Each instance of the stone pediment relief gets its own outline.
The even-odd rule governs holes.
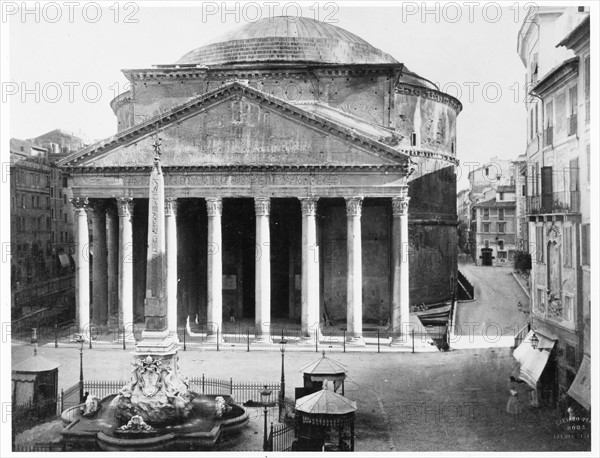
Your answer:
[[[410,160],[408,155],[366,135],[329,120],[324,119],[281,101],[270,98],[258,91],[238,83],[232,83],[226,87],[172,110],[67,158],[60,163],[64,166],[104,167],[129,167],[150,166],[153,161],[152,136],[159,128],[163,147],[162,164],[169,167],[236,165],[396,165],[405,164]]]

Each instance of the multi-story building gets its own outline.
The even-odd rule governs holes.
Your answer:
[[[531,288],[532,323],[536,334],[544,338],[550,351],[545,368],[537,380],[542,399],[554,405],[558,402],[563,407],[574,400],[589,410],[589,376],[587,395],[585,389],[571,397],[567,396],[579,369],[586,370],[584,354],[589,356],[589,338],[590,224],[589,213],[590,163],[589,129],[590,123],[590,78],[589,13],[585,8],[539,7],[530,13],[520,30],[518,40],[518,52],[527,70],[526,77],[531,89],[526,102],[528,131],[526,154],[528,167],[527,192],[527,211],[529,222],[529,242],[532,255]]]
[[[486,193],[488,199],[476,203],[471,206],[471,239],[474,244],[471,248],[477,263],[483,265],[507,265],[513,262],[514,253],[516,249],[516,212],[515,187],[508,185],[496,186],[496,189]]]
[[[58,303],[73,306],[73,289],[74,285],[73,268],[73,222],[72,209],[69,202],[70,191],[65,173],[56,166],[55,162],[78,146],[74,136],[70,136],[64,144],[50,142],[42,136],[29,140],[10,139],[11,170],[10,175],[11,207],[11,274],[12,296],[12,318],[15,319],[45,306],[52,306]],[[84,144],[79,139],[79,146]]]
[[[515,222],[516,226],[515,231],[515,244],[518,251],[528,251],[528,222],[526,205],[527,187],[526,183],[527,177],[527,164],[525,154],[521,154],[516,160],[512,162],[513,170],[513,178],[515,185]]]

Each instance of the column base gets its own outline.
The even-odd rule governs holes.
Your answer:
[[[217,339],[217,335],[216,333],[214,334],[208,334],[206,338],[206,343],[217,343],[217,341],[220,343],[224,343],[224,340],[222,334],[219,333]]]
[[[270,335],[265,335],[267,336],[261,335],[263,336],[256,336],[253,342],[255,343],[266,344],[273,344],[272,340]]]
[[[361,335],[356,337],[347,337],[346,341],[346,345],[348,346],[352,346],[363,347],[367,345]]]
[[[412,342],[409,336],[402,336],[400,337],[392,337],[389,344],[390,347],[400,347],[404,346],[406,347],[410,347],[412,346]]]

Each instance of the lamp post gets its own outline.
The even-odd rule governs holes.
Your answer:
[[[263,390],[260,392],[262,399],[262,404],[264,408],[264,423],[263,446],[263,451],[267,451],[268,446],[267,429],[267,414],[268,412],[267,407],[272,406],[274,403],[268,403],[267,401],[273,390],[268,389],[267,385],[265,385]]]
[[[285,368],[284,364],[285,354],[285,348],[287,341],[282,337],[279,343],[280,347],[281,355],[281,380],[279,398],[279,420],[282,421],[282,415],[285,398]]]
[[[80,345],[79,351],[80,355],[80,373],[79,380],[80,398],[80,402],[84,401],[83,396],[84,398],[84,390],[83,392],[84,387],[83,380],[84,380],[83,375],[83,345],[85,341],[85,340],[82,334],[78,334],[76,340]]]
[[[537,349],[537,348],[539,344],[539,339],[535,333],[534,333],[531,338],[531,345],[533,349]]]

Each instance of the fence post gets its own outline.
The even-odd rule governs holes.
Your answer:
[[[380,331],[378,328],[377,333],[377,350],[379,354],[380,352]]]
[[[202,377],[202,392],[204,395],[205,391],[205,376],[203,372]]]
[[[315,352],[318,352],[318,327],[315,333]]]
[[[230,380],[230,394],[233,394],[233,381],[231,377]]]
[[[61,394],[60,405],[61,415],[64,410],[64,389],[61,389]]]
[[[250,350],[250,343],[249,332],[249,328],[247,328],[247,352],[251,351]]]
[[[346,350],[346,329],[343,329],[343,351],[345,354]]]
[[[56,321],[54,326],[55,330],[55,348],[58,348],[58,324]]]
[[[412,353],[414,353],[414,329],[411,330],[412,340]]]
[[[122,344],[123,350],[126,350],[126,333],[125,326],[123,326],[123,335]]]
[[[92,349],[92,330],[90,325],[89,328],[89,349]]]
[[[183,336],[183,350],[186,351],[186,329],[184,329]]]
[[[219,351],[219,328],[217,328],[217,338],[216,343],[217,345],[216,350]]]

